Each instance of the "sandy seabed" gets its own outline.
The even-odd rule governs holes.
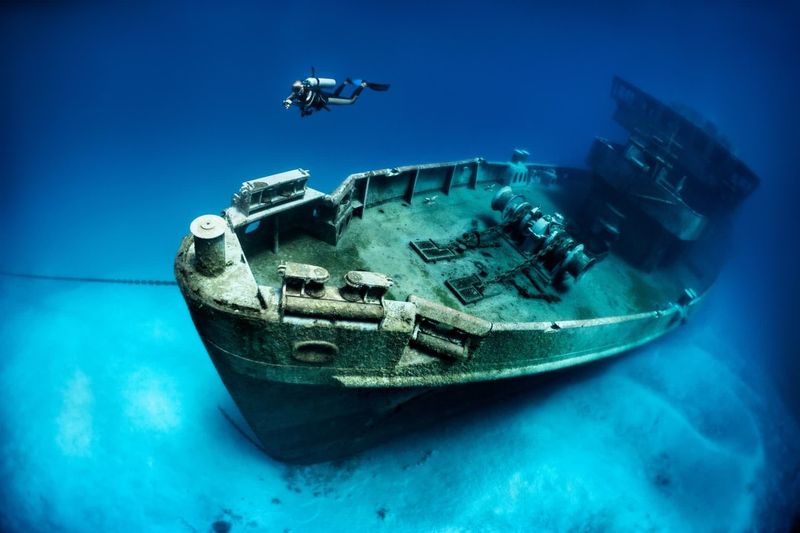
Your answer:
[[[354,531],[665,530],[737,531],[786,528],[797,505],[800,431],[772,392],[759,367],[737,352],[735,340],[721,337],[722,319],[708,314],[666,339],[610,362],[561,373],[538,390],[337,463],[292,468],[265,457],[224,419],[219,408],[239,417],[198,338],[176,288],[44,284],[4,279],[0,285],[2,360],[1,366],[3,526],[9,530],[86,531]]]

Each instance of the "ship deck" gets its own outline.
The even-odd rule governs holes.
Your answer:
[[[411,293],[491,321],[518,322],[583,319],[631,314],[661,309],[676,299],[687,283],[687,273],[677,268],[644,273],[612,254],[597,263],[557,302],[522,297],[518,288],[509,283],[497,284],[493,295],[471,304],[462,304],[445,285],[445,279],[475,274],[488,279],[519,264],[523,259],[510,242],[500,238],[497,247],[473,249],[453,260],[426,263],[410,245],[411,241],[430,239],[439,242],[447,242],[470,230],[481,230],[500,222],[500,213],[491,210],[491,199],[498,188],[479,184],[475,190],[463,187],[453,189],[449,195],[438,194],[434,201],[426,201],[425,196],[415,196],[412,205],[400,198],[367,208],[362,219],[355,216],[336,247],[298,230],[281,234],[280,248],[277,254],[266,247],[247,251],[247,259],[259,285],[278,287],[283,283],[276,269],[283,260],[323,266],[331,273],[331,285],[341,286],[343,275],[352,270],[368,270],[388,274],[395,282],[387,295],[388,299],[405,300]],[[559,211],[547,190],[531,188],[520,191],[535,205],[550,213]]]

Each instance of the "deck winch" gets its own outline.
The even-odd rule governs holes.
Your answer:
[[[505,186],[496,193],[491,202],[491,208],[501,213],[501,222],[482,230],[469,231],[450,241],[443,243],[430,239],[410,241],[411,248],[427,263],[462,260],[462,264],[471,263],[477,271],[469,274],[469,267],[453,269],[454,275],[445,280],[445,286],[464,304],[474,303],[488,296],[502,292],[502,284],[513,286],[521,296],[551,302],[561,300],[559,294],[584,275],[597,260],[585,252],[584,247],[567,229],[564,217],[557,213],[551,215],[534,206],[522,195]],[[491,266],[487,265],[484,257],[493,257],[490,248],[496,249],[494,253],[505,257]]]
[[[576,281],[597,261],[585,253],[583,244],[578,242],[566,229],[564,218],[559,212],[552,215],[543,213],[539,208],[532,205],[523,195],[514,193],[507,185],[498,191],[492,201],[492,208],[501,212],[504,226],[508,234],[515,241],[522,252],[528,254],[535,254],[539,263],[551,277],[551,282],[564,283],[568,274]]]

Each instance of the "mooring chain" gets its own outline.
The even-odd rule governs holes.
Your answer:
[[[140,285],[163,286],[176,286],[178,282],[170,280],[136,279],[103,278],[89,277],[57,276],[0,271],[0,276],[40,280],[71,282],[105,283],[114,284]]]

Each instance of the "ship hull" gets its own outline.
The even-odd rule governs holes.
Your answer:
[[[356,388],[337,386],[291,384],[255,378],[237,371],[226,354],[210,345],[208,351],[222,380],[257,439],[259,447],[272,458],[291,464],[309,464],[346,459],[371,448],[437,425],[461,414],[493,406],[514,396],[537,389],[542,384],[544,375],[534,375],[487,382],[475,382],[439,387]]]
[[[353,386],[341,381],[320,378],[317,382],[288,382],[281,379],[281,374],[271,374],[272,364],[253,363],[255,354],[246,351],[235,353],[218,345],[224,339],[215,338],[215,331],[231,331],[235,329],[234,323],[219,328],[227,320],[237,321],[235,317],[226,317],[205,307],[194,307],[192,315],[211,359],[226,387],[265,453],[280,461],[296,464],[309,464],[345,458],[380,444],[430,426],[464,412],[471,411],[494,403],[499,399],[532,389],[549,371],[626,352],[635,347],[646,343],[678,326],[681,321],[654,316],[645,329],[641,320],[631,324],[632,332],[647,331],[648,334],[615,349],[562,360],[562,364],[543,363],[538,367],[516,377],[492,380],[473,380],[455,381],[439,386],[403,386],[404,380],[399,379],[394,386]],[[595,328],[585,328],[585,336],[590,339],[598,334]]]
[[[403,410],[423,398],[432,389],[423,387],[392,388],[349,388],[341,386],[307,385],[263,380],[237,371],[228,356],[214,347],[209,347],[209,353],[222,380],[263,449],[270,456],[286,463],[307,464],[344,458],[376,445],[412,428]],[[420,427],[432,423],[436,418],[429,416],[427,421],[415,420],[415,426]]]

